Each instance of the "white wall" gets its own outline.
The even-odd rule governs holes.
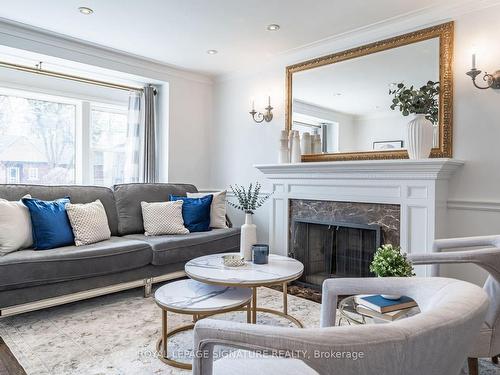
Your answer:
[[[186,71],[128,54],[84,43],[75,39],[57,36],[39,29],[28,27],[12,22],[1,22],[0,23],[0,46],[19,49],[42,55],[60,64],[67,60],[88,71],[90,66],[95,67],[102,71],[128,78],[130,81],[151,82],[168,87],[168,95],[164,94],[159,100],[163,105],[160,124],[163,130],[168,129],[160,148],[163,161],[160,176],[163,181],[182,182],[192,183],[200,187],[209,186],[210,167],[211,163],[209,145],[212,122],[212,79],[204,75]]]
[[[406,132],[405,123],[411,119],[411,117],[405,118],[398,113],[379,114],[370,116],[356,116],[354,122],[355,136],[355,140],[354,144],[356,145],[355,151],[368,151],[373,149],[373,142],[380,141],[385,141],[402,140],[405,144]]]
[[[500,9],[498,5],[485,10],[480,10],[456,17],[455,59],[454,78],[455,86],[454,115],[454,157],[466,161],[465,167],[450,182],[450,204],[454,207],[449,212],[450,236],[461,236],[500,233],[500,160],[497,143],[500,138],[500,93],[492,90],[476,90],[465,73],[470,67],[471,45],[485,46],[478,53],[479,69],[492,71],[500,67],[500,49],[496,48],[500,34],[497,19]],[[283,105],[285,82],[285,66],[305,59],[323,55],[424,27],[429,23],[440,23],[438,19],[421,17],[416,20],[381,26],[380,30],[371,29],[367,32],[335,40],[329,44],[307,49],[282,58],[276,62],[263,63],[262,70],[226,77],[216,83],[214,97],[214,121],[212,151],[213,159],[211,181],[211,188],[224,188],[233,183],[247,183],[258,180],[265,182],[252,164],[277,163],[280,130],[284,127]],[[270,124],[256,125],[248,114],[251,97],[266,97],[269,92],[272,96],[275,118]],[[448,274],[470,280],[481,281],[484,276],[473,267],[452,267]],[[260,241],[268,239],[267,229],[268,210],[263,207],[256,216]]]

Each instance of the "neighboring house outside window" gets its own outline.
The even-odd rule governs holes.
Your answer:
[[[38,179],[38,168],[36,167],[29,167],[28,170],[28,180],[33,181],[37,181]]]

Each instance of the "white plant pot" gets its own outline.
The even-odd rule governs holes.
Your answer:
[[[425,114],[417,114],[414,119],[409,122],[407,126],[407,145],[406,145],[408,153],[410,159],[425,159],[429,157],[433,144],[433,137],[434,129],[431,121],[425,118]]]
[[[245,224],[241,228],[240,253],[241,256],[247,261],[252,261],[252,246],[256,244],[257,242],[256,225],[252,223],[252,214],[246,213],[245,216]]]

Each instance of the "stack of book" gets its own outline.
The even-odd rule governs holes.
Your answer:
[[[396,300],[393,300],[384,298],[380,295],[361,295],[355,297],[356,309],[359,314],[386,321],[394,321],[404,316],[411,315],[413,310],[417,305],[415,301],[409,297],[403,296]]]

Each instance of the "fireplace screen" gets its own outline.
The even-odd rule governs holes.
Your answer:
[[[290,256],[304,263],[304,273],[299,281],[313,287],[321,287],[323,281],[328,278],[341,277],[363,277],[374,276],[368,269],[376,250],[380,245],[380,225],[365,225],[345,223],[328,223],[304,220],[300,219],[293,222],[292,231],[292,239]]]

